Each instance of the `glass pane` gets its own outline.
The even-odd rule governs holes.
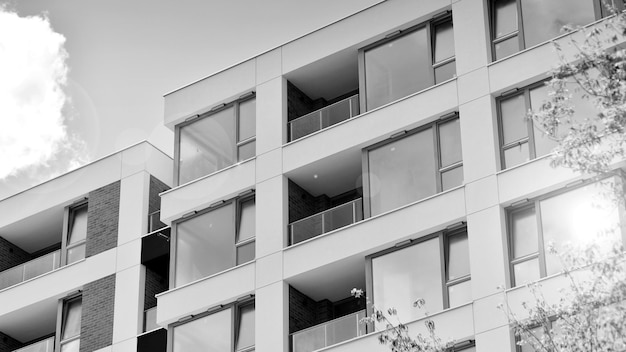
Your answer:
[[[255,259],[255,243],[254,241],[243,245],[239,245],[237,248],[237,265],[241,264],[246,263]]]
[[[447,270],[447,276],[448,280],[452,280],[463,277],[470,274],[468,239],[467,232],[448,236],[448,247]]]
[[[251,99],[240,103],[239,106],[239,126],[238,130],[239,136],[239,141],[243,141],[256,135],[256,99]]]
[[[437,84],[452,78],[455,77],[456,73],[456,64],[454,60],[443,65],[436,67],[434,71],[435,75],[435,83]]]
[[[392,307],[397,309],[399,322],[409,322],[423,317],[426,312],[431,314],[443,309],[442,280],[442,273],[439,242],[437,237],[406,248],[372,259],[373,291],[374,306],[384,311]],[[413,308],[413,302],[420,298],[425,300],[425,306],[420,309]],[[402,287],[401,291],[398,287]]]
[[[436,193],[436,164],[432,129],[428,129],[414,134],[372,150],[368,154],[369,159],[370,197],[372,215],[376,215],[426,197]]]
[[[455,119],[439,125],[439,129],[441,160],[441,167],[445,167],[462,160],[460,125],[460,119],[456,118]]]
[[[513,249],[513,258],[519,258],[537,252],[538,245],[537,222],[535,215],[535,207],[529,207],[512,212],[510,221],[511,223],[511,233]]]
[[[454,42],[453,25],[452,20],[444,23],[440,24],[435,27],[435,34],[434,63],[436,63],[454,56],[455,55]]]
[[[334,230],[354,223],[353,203],[352,202],[339,206],[331,210],[324,212],[324,228],[325,232],[329,232]]]
[[[528,122],[526,116],[527,110],[526,108],[524,95],[520,94],[500,101],[501,118],[503,137],[503,144],[506,145],[513,142],[528,137]]]
[[[498,60],[511,55],[519,51],[519,40],[517,36],[514,36],[510,38],[499,42],[494,45],[495,49],[495,56],[496,60]]]
[[[231,331],[233,324],[232,322],[231,309],[227,309],[186,323],[173,328],[173,352],[201,351],[206,352],[223,352],[232,350],[231,339]]]
[[[323,325],[318,327],[312,328],[299,333],[295,333],[292,337],[293,341],[293,352],[308,352],[317,350],[326,347],[325,338],[325,326]]]
[[[239,316],[238,337],[236,345],[236,350],[238,351],[244,348],[249,347],[255,344],[255,305],[247,305],[241,307],[239,311]]]
[[[445,191],[463,184],[463,167],[461,166],[453,169],[448,170],[442,173],[441,177],[442,179],[442,190]]]
[[[63,321],[62,327],[61,340],[63,340],[80,335],[81,319],[81,313],[82,299],[78,299],[65,302]]]
[[[295,244],[300,242],[314,237],[324,233],[322,228],[323,224],[321,213],[319,215],[297,221],[291,224],[291,244]]]
[[[61,345],[61,352],[79,352],[80,348],[80,339],[78,339]]]
[[[449,306],[452,308],[472,301],[471,280],[470,280],[448,287]]]
[[[521,164],[530,160],[529,156],[528,143],[524,141],[524,143],[509,148],[504,150],[504,168],[509,168]]]
[[[177,224],[176,255],[176,287],[181,285],[211,275],[229,268],[235,266],[235,254],[234,245],[235,235],[233,225],[234,213],[234,205],[231,203],[206,213]]]
[[[367,109],[370,110],[431,86],[433,82],[431,75],[432,60],[429,56],[429,40],[425,27],[369,50],[365,51],[366,100]]]
[[[316,132],[322,128],[321,111],[317,111],[310,114],[295,119],[290,122],[290,140],[292,141],[312,133]]]
[[[593,243],[601,243],[599,233],[618,229],[619,223],[619,212],[615,205],[600,194],[611,191],[613,179],[611,179],[574,190],[540,202],[543,234],[545,244],[553,243],[558,252],[563,252],[566,243],[572,246],[587,246]],[[548,275],[556,273],[563,269],[557,256],[546,253],[546,266]],[[607,236],[606,240],[621,240],[621,235],[618,230]]]
[[[251,199],[240,203],[240,208],[241,206],[238,222],[239,225],[237,242],[246,240],[255,236],[255,229],[256,219],[255,221],[256,214],[255,199]]]
[[[66,264],[69,264],[85,258],[85,249],[86,247],[84,243],[83,244],[77,245],[68,249],[67,252]]]
[[[337,318],[327,323],[326,324],[326,328],[327,340],[326,345],[329,346],[348,340],[355,337],[359,336],[359,319],[362,318],[358,314],[351,314]]]
[[[494,4],[494,22],[495,26],[494,31],[494,39],[499,38],[505,35],[517,30],[517,18],[518,20],[516,0],[497,0]]]
[[[234,108],[231,107],[201,119],[189,125],[180,128],[179,163],[179,184],[182,184],[217,171],[233,164],[236,160],[234,147],[236,138],[235,133]]]
[[[88,209],[87,205],[85,205],[72,209],[70,216],[72,217],[71,222],[71,228],[69,229],[68,244],[73,244],[85,240],[86,238],[87,227]]]
[[[555,147],[559,144],[556,141],[550,138],[541,130],[535,125],[533,129],[533,134],[534,138],[535,150],[536,158],[550,153],[554,147]],[[530,90],[530,103],[532,109],[539,109],[541,105],[548,97],[548,86],[543,85]],[[565,125],[562,129],[567,128]]]
[[[332,105],[326,108],[326,114],[324,114],[324,118],[323,125],[324,128],[335,124],[350,118],[351,117],[350,108],[351,110],[350,100],[348,99],[341,102]]]
[[[51,271],[58,267],[58,252],[54,252],[35,259],[25,263],[24,268],[24,281],[38,276]]]
[[[537,258],[530,260],[513,265],[515,287],[536,281],[540,278],[539,266],[539,262]]]
[[[527,48],[555,37],[562,33],[563,26],[568,25],[575,27],[584,25],[593,22],[595,18],[594,1],[584,0],[551,1],[539,0],[524,0],[522,3],[523,25],[524,31],[525,47]]]
[[[0,272],[0,290],[5,288],[19,283],[23,281],[23,268],[21,265],[16,267],[8,269],[4,271]]]
[[[256,141],[252,141],[245,144],[238,146],[238,156],[239,154],[238,160],[241,161],[249,159],[255,156],[256,154]]]
[[[529,332],[525,336],[525,340],[530,341],[537,341],[537,339],[541,339],[543,336],[543,327],[541,326],[536,326],[538,327],[531,328]],[[523,352],[536,352],[536,350],[533,346],[532,344],[526,343],[522,343],[520,346],[520,351]],[[537,347],[541,350],[543,348],[539,347]]]

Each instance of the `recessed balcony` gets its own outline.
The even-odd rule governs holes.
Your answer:
[[[29,345],[13,351],[11,352],[54,352],[54,345],[55,337],[53,336],[43,340],[33,343]]]
[[[296,332],[291,335],[292,348],[292,352],[311,352],[366,334],[366,325],[362,320],[366,315],[365,309],[360,311],[346,315],[336,319]]]
[[[290,236],[290,244],[292,245],[340,228],[350,225],[359,221],[363,220],[363,210],[362,197],[307,217],[291,223],[289,226]]]
[[[58,250],[34,259],[22,264],[0,272],[0,290],[4,289],[44,274],[59,268],[60,264],[61,251]]]
[[[359,95],[356,94],[348,98],[346,98],[315,111],[291,120],[288,125],[290,141],[293,141],[313,133],[329,127],[338,123],[359,115]]]

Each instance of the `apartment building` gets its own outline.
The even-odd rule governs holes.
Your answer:
[[[568,170],[550,168],[548,156],[553,144],[524,117],[526,110],[538,106],[547,93],[542,83],[558,58],[549,40],[561,42],[566,60],[576,52],[566,44],[584,33],[560,34],[561,25],[599,26],[608,14],[597,0],[421,0],[387,0],[165,95],[165,124],[175,132],[174,163],[149,146],[136,146],[82,169],[81,187],[70,187],[74,172],[0,202],[7,216],[0,225],[0,237],[26,253],[16,264],[59,250],[61,268],[0,291],[0,302],[17,302],[0,308],[0,328],[9,351],[50,337],[58,351],[77,350],[65,345],[80,338],[80,351],[258,351],[311,352],[386,351],[374,332],[383,328],[360,322],[374,308],[394,308],[413,333],[424,332],[426,312],[442,338],[456,339],[455,351],[524,351],[516,342],[503,312],[496,308],[506,297],[513,309],[529,296],[525,283],[540,280],[550,296],[563,284],[559,265],[547,250],[548,242],[578,241],[605,224],[621,222],[622,210],[604,211],[592,206],[600,184],[621,183],[621,169],[596,182]],[[69,264],[81,241],[74,242],[71,229],[86,200],[89,224],[96,192],[113,182],[120,190],[116,240],[86,233],[86,257]],[[51,226],[51,213],[57,214],[56,239],[35,246],[29,243]],[[127,166],[125,154],[147,154],[152,156],[138,165]],[[82,308],[80,334],[65,334],[74,317]],[[49,323],[35,334],[30,328],[45,309]],[[588,112],[589,104],[576,95],[577,114]],[[106,319],[91,319],[90,306],[108,315]],[[365,296],[357,299],[351,296],[352,288],[364,289]],[[424,308],[413,308],[416,299],[425,299]],[[57,192],[54,197],[42,196],[49,187]],[[109,219],[95,227],[109,228]],[[102,163],[116,163],[112,171]]]

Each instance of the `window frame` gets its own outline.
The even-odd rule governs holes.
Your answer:
[[[241,317],[240,313],[243,307],[247,307],[253,305],[256,313],[255,295],[251,294],[244,298],[230,303],[210,308],[205,311],[198,314],[188,316],[182,318],[177,321],[170,324],[167,329],[167,352],[174,352],[174,330],[175,328],[226,310],[231,308],[231,320],[232,324],[230,328],[230,352],[250,352],[255,351],[256,343],[256,339],[253,345],[239,350],[235,350],[238,337],[240,334],[239,329],[239,325]],[[256,320],[255,322],[255,330],[256,328]]]
[[[227,109],[233,108],[234,112],[233,127],[234,127],[235,139],[234,143],[230,146],[234,153],[236,161],[229,166],[254,158],[256,155],[256,149],[254,156],[248,159],[240,160],[239,147],[245,145],[256,142],[256,130],[254,136],[241,140],[239,135],[240,113],[239,106],[243,103],[256,99],[256,91],[250,91],[238,97],[238,98],[227,103],[223,103],[214,107],[208,111],[194,115],[188,118],[175,126],[174,141],[174,175],[173,179],[175,187],[180,186],[180,144],[181,140],[180,135],[182,128],[189,126],[199,121],[212,116]],[[227,168],[226,167],[188,181],[185,184],[196,180],[203,177]],[[255,127],[256,125],[256,111],[255,113]]]
[[[86,230],[85,239],[73,244],[69,244],[69,238],[74,221],[74,215],[77,210],[84,207],[87,214],[87,222],[89,218],[88,213],[88,208],[89,202],[87,197],[76,202],[69,206],[64,209],[63,226],[63,231],[61,245],[61,265],[67,265],[72,263],[67,263],[68,256],[67,254],[68,250],[84,245],[85,247],[85,256],[81,259],[74,262],[76,262],[86,258],[87,256],[86,248],[87,236],[88,225],[86,225]]]
[[[78,334],[69,338],[62,340],[62,334],[65,328],[64,323],[65,323],[64,318],[67,315],[69,304],[81,300],[81,328],[82,326],[82,321],[83,301],[82,292],[78,291],[58,301],[57,308],[56,326],[55,343],[56,349],[60,351],[63,345],[70,342],[81,339],[80,329]]]
[[[549,199],[613,178],[617,179],[622,183],[622,187],[626,187],[626,173],[619,169],[597,178],[588,179],[581,182],[575,182],[560,189],[536,197],[531,199],[523,199],[519,202],[515,202],[509,206],[504,208],[506,225],[506,233],[504,234],[507,247],[506,253],[507,267],[509,278],[508,282],[509,288],[520,287],[523,283],[517,285],[515,281],[514,265],[538,258],[539,272],[539,280],[543,279],[547,277],[546,254],[542,224],[541,209],[540,203],[545,200]],[[514,251],[513,225],[512,214],[524,210],[531,209],[535,209],[535,222],[537,233],[537,252],[525,255],[519,258],[515,258]],[[618,212],[618,217],[620,221],[622,243],[626,243],[626,232],[624,228],[626,225],[626,209],[619,205]]]
[[[381,257],[428,241],[434,239],[438,239],[441,272],[440,275],[442,284],[440,289],[443,301],[443,309],[440,311],[461,306],[450,307],[450,303],[448,291],[449,284],[453,285],[471,280],[471,273],[455,280],[447,280],[449,269],[447,263],[447,259],[449,256],[448,238],[456,235],[467,234],[469,244],[469,234],[465,223],[461,221],[461,226],[454,226],[454,228],[441,230],[437,232],[414,239],[405,240],[392,247],[383,250],[370,255],[366,256],[366,281],[367,303],[366,311],[368,316],[373,316],[374,294],[373,259]],[[431,312],[429,314],[434,314],[441,311]],[[381,307],[387,309],[392,307]],[[372,327],[368,326],[368,331]],[[468,258],[469,256],[469,247],[468,249]],[[411,322],[403,322],[407,324]]]
[[[254,190],[244,191],[241,195],[225,200],[217,201],[210,206],[199,211],[194,211],[184,215],[180,218],[172,222],[172,227],[170,241],[170,254],[169,277],[169,282],[170,288],[174,288],[183,286],[206,277],[201,278],[176,286],[176,265],[177,255],[178,225],[184,222],[201,216],[223,207],[234,204],[232,221],[234,230],[232,234],[233,236],[233,248],[235,261],[234,265],[228,268],[206,276],[208,277],[233,268],[238,266],[247,264],[256,260],[256,230],[253,237],[242,241],[237,241],[239,233],[239,223],[241,215],[241,204],[251,200],[255,200],[255,213],[256,211],[256,196]],[[255,257],[251,260],[237,265],[237,248],[251,243],[255,243]],[[256,226],[256,213],[255,215],[255,228]]]
[[[415,92],[408,94],[407,96],[429,88],[447,81],[451,79],[444,80],[436,84],[435,69],[451,62],[456,62],[456,53],[451,57],[435,63],[435,52],[434,48],[436,43],[435,31],[435,27],[448,22],[452,23],[454,29],[452,13],[450,9],[444,11],[423,22],[409,27],[405,29],[400,29],[373,43],[367,45],[358,49],[357,62],[358,60],[359,94],[359,111],[363,113],[374,110],[393,102],[402,99],[403,97],[388,102],[372,109],[367,110],[367,92],[365,58],[365,53],[370,50],[379,47],[424,28],[426,29],[426,37],[429,42],[427,55],[430,59],[429,78],[432,84]],[[452,79],[456,78],[456,72],[455,74]]]
[[[525,47],[524,27],[521,1],[525,0],[515,0],[516,5],[517,23],[517,30],[495,39],[496,21],[496,16],[495,5],[498,0],[489,0],[488,8],[489,22],[489,27],[491,58],[493,62],[505,59],[509,57],[525,50],[541,44],[541,43],[533,45],[529,47]],[[496,58],[496,51],[495,46],[500,43],[512,38],[517,36],[518,40],[518,50],[514,53],[503,57],[499,59]],[[593,2],[595,22],[610,15],[610,12],[603,6],[601,1],[595,0],[587,0]],[[613,1],[618,9],[622,10],[623,6],[618,2]],[[544,41],[547,42],[554,38]]]
[[[362,154],[363,196],[363,212],[364,218],[372,217],[371,206],[370,172],[369,153],[371,151],[424,131],[431,129],[433,134],[435,169],[435,176],[436,192],[428,197],[444,192],[443,187],[442,175],[446,172],[458,168],[463,168],[464,164],[461,155],[461,160],[444,167],[441,160],[440,126],[453,120],[458,119],[460,124],[460,115],[455,111],[445,115],[434,121],[408,131],[402,131],[400,135],[394,135],[384,140],[366,147],[362,149]],[[382,212],[381,214],[400,208],[406,204],[399,207]],[[456,186],[449,189],[453,189],[459,186]],[[462,142],[461,144],[461,152],[462,150]],[[425,198],[415,200],[418,201]]]

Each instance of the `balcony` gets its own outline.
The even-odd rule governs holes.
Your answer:
[[[366,334],[366,324],[360,322],[365,316],[365,309],[357,312],[302,330],[291,335],[292,341],[292,352],[310,352],[330,346],[362,335]]]
[[[146,332],[154,330],[160,328],[160,326],[156,323],[157,313],[157,307],[153,307],[144,311],[143,318],[143,332]]]
[[[160,210],[156,210],[158,211],[153,212],[148,215],[148,233],[150,233],[160,229],[166,227],[167,225],[161,222],[160,219]]]
[[[363,220],[363,212],[362,197],[349,202],[299,220],[289,224],[291,245],[301,242],[320,235],[349,225],[359,221]]]
[[[0,290],[4,289],[49,272],[60,267],[60,258],[61,254],[59,249],[58,251],[53,252],[4,271],[0,273]]]
[[[359,115],[359,95],[357,94],[313,112],[297,118],[288,123],[290,140],[293,141],[353,117]]]
[[[54,345],[55,337],[53,336],[46,339],[29,345],[13,351],[14,352],[53,352],[54,350]]]

